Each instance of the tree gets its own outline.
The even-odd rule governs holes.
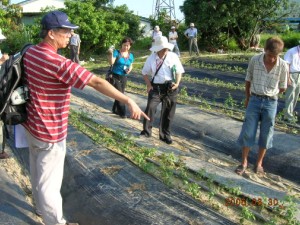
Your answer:
[[[125,36],[129,36],[133,38],[137,38],[140,34],[138,34],[139,24],[139,17],[132,14],[128,9],[126,5],[115,8],[108,6],[95,7],[95,1],[72,1],[68,0],[65,2],[66,8],[65,10],[68,15],[70,20],[75,24],[79,25],[79,32],[82,42],[83,49],[91,53],[98,53],[106,49],[113,44],[115,45],[120,43],[120,42]]]
[[[164,10],[160,12],[157,18],[158,19],[154,19],[151,15],[150,18],[150,23],[153,28],[157,25],[159,26],[161,31],[163,35],[168,37],[168,34],[170,30],[171,25],[173,25],[170,17],[167,13],[166,10]]]
[[[137,40],[138,38],[142,36],[142,32],[139,26],[140,22],[140,20],[139,16],[135,15],[134,15],[133,11],[130,11],[126,5],[122,5],[120,6],[116,6],[114,9],[112,6],[111,11],[110,18],[108,18],[119,22],[120,23],[124,22],[124,23],[128,25],[128,28],[125,34],[124,35],[129,37],[133,39],[133,40]]]
[[[81,0],[82,2],[87,3],[92,3],[95,8],[98,8],[107,4],[111,1],[109,0]]]
[[[1,47],[2,51],[11,54],[13,54],[20,50],[23,44],[28,40],[26,35],[27,34],[23,32],[24,27],[21,23],[22,13],[22,9],[20,6],[13,4],[14,5],[9,5],[4,8],[6,9],[0,9],[0,29],[1,27],[3,33],[6,37],[7,38],[2,44],[1,42]]]
[[[67,13],[71,22],[80,26],[78,32],[79,33],[82,41],[83,53],[88,53],[88,54],[104,52],[111,44],[119,44],[124,37],[128,36],[135,40],[141,36],[141,30],[139,27],[140,19],[129,10],[126,5],[115,7],[117,8],[112,7],[109,0],[66,0],[65,3],[66,8],[61,10]],[[36,19],[34,24],[25,26],[21,23],[22,13],[22,9],[14,4],[8,6],[4,9],[0,9],[0,27],[7,38],[7,40],[1,44],[1,49],[12,54],[19,50],[23,44],[28,42],[33,43],[40,41],[39,35],[40,29],[40,23],[42,16],[54,8],[46,8],[42,10],[43,13]]]
[[[280,9],[288,8],[289,0],[208,0],[185,0],[183,5],[180,8],[185,15],[186,23],[194,22],[196,25],[201,35],[201,39],[208,45],[216,48],[224,44],[224,42],[230,38],[234,38],[241,49],[245,49],[249,47],[252,38],[255,35],[268,24],[285,16]]]

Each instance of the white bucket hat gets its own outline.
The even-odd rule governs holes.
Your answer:
[[[167,48],[171,50],[173,50],[174,46],[173,44],[169,43],[167,38],[164,36],[159,36],[157,37],[156,37],[152,47],[151,46],[150,51],[157,52],[163,49]]]
[[[2,34],[2,30],[0,28],[0,40],[3,40],[7,38]]]
[[[175,26],[172,26],[171,29],[175,29]]]
[[[190,27],[194,27],[194,23],[190,23]]]

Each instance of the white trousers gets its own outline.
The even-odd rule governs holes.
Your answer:
[[[56,143],[49,143],[41,141],[35,138],[27,131],[26,132],[29,148],[30,171],[32,188],[33,197],[36,205],[36,209],[37,213],[41,213],[45,225],[51,225],[66,224],[66,220],[63,218],[62,201],[62,197],[60,191],[62,183],[64,168],[64,163],[66,151],[66,140]]]

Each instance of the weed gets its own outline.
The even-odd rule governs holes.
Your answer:
[[[241,216],[240,221],[242,225],[245,221],[246,220],[256,220],[256,219],[252,211],[247,207],[242,207]]]
[[[297,204],[295,201],[296,200],[294,196],[286,196],[284,200],[284,208],[283,215],[286,220],[287,220],[289,225],[299,225],[300,223],[296,218],[295,218],[298,211]]]
[[[188,183],[187,192],[192,196],[195,198],[199,198],[200,194],[200,189],[201,189],[198,184],[194,183]]]

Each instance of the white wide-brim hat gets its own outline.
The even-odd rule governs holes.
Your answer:
[[[166,48],[172,50],[173,50],[174,46],[173,44],[169,43],[167,38],[164,36],[159,36],[157,37],[156,37],[152,47],[151,46],[150,51],[157,52],[161,50]]]

